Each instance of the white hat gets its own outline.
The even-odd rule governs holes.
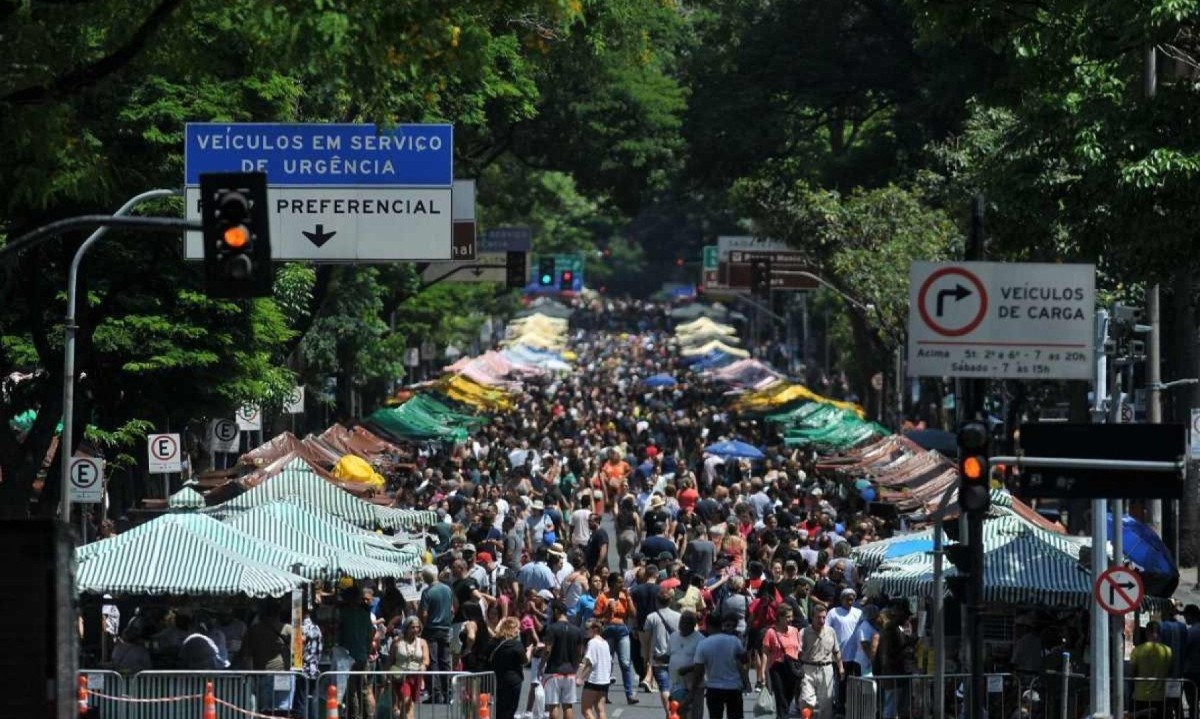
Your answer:
[[[535,499],[532,503],[532,509],[537,510],[544,510],[544,501]]]

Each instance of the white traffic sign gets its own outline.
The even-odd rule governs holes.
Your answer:
[[[69,489],[71,503],[102,503],[104,493],[103,478],[104,460],[93,457],[76,456],[71,459],[69,472],[70,476]]]
[[[305,403],[305,386],[295,386],[292,390],[285,404],[284,411],[289,414],[303,414]]]
[[[209,423],[209,447],[211,451],[229,453],[238,451],[240,430],[236,422],[228,419],[215,419]]]
[[[1133,570],[1125,567],[1111,567],[1098,577],[1094,586],[1094,598],[1107,613],[1114,615],[1123,615],[1136,610],[1141,606],[1144,596],[1144,585],[1139,574]]]
[[[1191,410],[1191,415],[1189,451],[1190,457],[1194,459],[1200,459],[1200,408],[1195,408]]]
[[[189,123],[185,130],[185,198],[187,219],[200,220],[199,174],[210,172],[260,171],[267,173],[272,257],[276,260],[309,260],[333,262],[380,262],[402,260],[442,260],[451,258],[453,173],[453,127],[446,124],[411,124],[383,130],[369,124],[303,124]],[[202,233],[187,233],[186,258],[203,259]]]
[[[506,267],[507,257],[506,253],[487,252],[479,251],[474,260],[455,262],[443,262],[431,263],[422,270],[422,281],[428,283],[440,279],[445,282],[466,283],[506,283]]]
[[[148,472],[154,474],[182,472],[182,448],[179,434],[169,433],[171,434],[154,434],[148,435]]]
[[[1093,372],[1095,293],[1095,266],[1088,264],[1057,264],[972,262],[950,263],[914,262],[910,268],[908,376],[1044,379],[1090,379]]]
[[[236,418],[238,429],[245,431],[262,431],[262,420],[260,408],[256,405],[243,405],[236,411]]]
[[[729,261],[730,252],[736,250],[755,252],[794,251],[795,249],[784,242],[777,240],[759,238],[752,236],[718,236],[717,255],[719,261]]]

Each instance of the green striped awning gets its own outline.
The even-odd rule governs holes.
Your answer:
[[[154,521],[145,525],[151,528],[133,539],[99,552],[79,564],[76,573],[77,592],[92,594],[104,594],[221,596],[244,595],[257,598],[281,596],[307,583],[304,578],[257,562],[201,537],[180,524]]]
[[[186,513],[163,515],[149,522],[135,527],[112,538],[84,545],[76,549],[76,561],[80,563],[90,561],[96,556],[129,543],[142,541],[145,536],[157,531],[162,524],[175,525],[193,534],[199,540],[212,542],[243,557],[279,570],[291,572],[310,579],[337,579],[340,575],[329,569],[330,561],[318,555],[296,552],[245,533],[229,525],[202,514]]]
[[[1080,549],[1090,545],[1087,541],[1043,530],[1014,515],[1008,515],[984,522],[985,571],[984,576],[984,600],[990,602],[1085,606],[1091,601],[1092,579],[1089,571],[1078,562]],[[882,563],[866,581],[866,593],[894,596],[929,596],[933,587],[932,559],[921,552]],[[945,576],[956,576],[956,569],[947,562]]]
[[[168,508],[172,510],[183,510],[202,509],[206,504],[203,495],[190,486],[184,486],[177,492],[171,495],[168,499]]]
[[[353,531],[337,523],[335,518],[325,515],[301,501],[284,499],[275,501],[235,514],[226,520],[227,524],[264,541],[280,545],[293,551],[325,557],[331,561],[331,570],[358,579],[402,576],[420,567],[420,557],[415,551],[392,547],[381,537],[357,530]]]
[[[239,512],[288,496],[299,496],[318,509],[366,529],[409,530],[436,523],[436,513],[431,511],[398,509],[376,505],[345,491],[318,475],[300,458],[286,465],[280,473],[264,479],[261,483],[229,501],[209,508],[205,511],[219,518],[228,518]]]

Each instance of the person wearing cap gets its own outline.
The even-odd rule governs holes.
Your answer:
[[[844,677],[844,671],[839,642],[835,633],[826,623],[827,611],[824,607],[815,607],[811,618],[812,624],[802,631],[800,656],[803,674],[799,693],[801,707],[813,711],[818,719],[831,719],[833,715],[833,705],[835,686],[835,677]]]
[[[647,512],[646,519],[647,535],[641,545],[641,554],[651,558],[655,558],[666,552],[673,560],[677,555],[677,546],[667,535],[669,528],[669,523],[665,521],[655,523],[654,527],[657,531],[651,532],[650,512]],[[656,494],[650,505],[655,506],[655,499],[661,506],[662,498]]]
[[[530,515],[526,523],[528,533],[526,546],[533,549],[543,546],[546,533],[554,533],[553,521],[545,511],[545,503],[540,499],[536,499],[532,502]]]

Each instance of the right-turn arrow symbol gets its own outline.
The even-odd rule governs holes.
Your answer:
[[[953,289],[945,289],[938,291],[936,299],[936,317],[942,317],[944,313],[944,305],[946,297],[952,297],[957,302],[971,295],[972,291],[960,284],[956,284]]]

